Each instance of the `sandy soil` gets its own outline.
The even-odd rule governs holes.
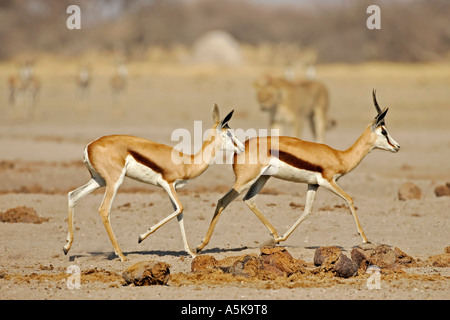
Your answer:
[[[319,67],[318,76],[330,87],[331,99],[330,115],[339,125],[327,134],[327,143],[341,150],[352,144],[375,114],[371,101],[371,89],[377,88],[380,105],[391,107],[386,121],[391,134],[402,146],[398,155],[377,150],[371,153],[354,172],[340,180],[340,184],[354,199],[360,221],[369,239],[375,243],[385,243],[399,248],[421,263],[393,275],[381,274],[381,290],[368,290],[366,275],[345,279],[332,278],[274,281],[245,281],[239,278],[213,282],[203,281],[191,275],[191,258],[185,254],[176,220],[170,222],[138,245],[138,235],[173,211],[166,194],[158,188],[125,180],[112,206],[111,221],[118,241],[128,260],[121,263],[112,253],[112,247],[97,212],[104,193],[98,191],[82,200],[75,209],[75,242],[67,257],[62,251],[67,232],[67,192],[85,183],[90,176],[81,161],[84,145],[100,136],[112,133],[123,133],[141,136],[172,145],[178,142],[169,140],[174,129],[183,128],[193,131],[193,120],[202,120],[204,131],[211,123],[212,104],[217,102],[224,115],[233,108],[237,111],[229,124],[234,128],[267,128],[267,115],[259,113],[251,84],[256,77],[267,70],[251,67],[233,68],[156,67],[141,63],[129,66],[131,76],[128,91],[114,103],[107,87],[108,67],[99,66],[89,97],[83,100],[77,98],[73,79],[77,64],[66,64],[43,59],[35,71],[42,76],[43,86],[35,120],[25,120],[21,105],[12,111],[3,100],[0,104],[0,212],[22,206],[32,207],[38,215],[49,220],[41,224],[0,222],[0,299],[450,299],[450,268],[434,266],[426,260],[431,256],[441,254],[449,244],[450,197],[435,197],[434,188],[450,181],[450,130],[450,65],[369,65],[354,66],[336,65]],[[312,215],[283,244],[294,257],[312,262],[315,249],[321,246],[337,245],[347,253],[361,241],[352,218],[342,200],[325,190],[319,190]],[[234,178],[229,165],[215,165],[179,192],[185,211],[185,226],[191,248],[199,244],[206,231],[217,201],[231,186]],[[239,197],[224,212],[211,241],[202,253],[221,259],[230,256],[259,253],[259,246],[270,237],[267,231]],[[271,179],[258,199],[258,205],[281,234],[300,216],[306,191],[305,186]],[[127,267],[144,259],[170,263],[172,277],[167,286],[138,287],[122,286],[119,275]],[[422,189],[422,199],[399,201],[397,194],[400,184],[409,180]],[[72,264],[81,269],[81,288],[70,290],[66,285],[70,275],[67,271]],[[4,84],[13,67],[7,64],[0,66],[0,83]],[[179,280],[182,274],[190,276],[187,280]]]

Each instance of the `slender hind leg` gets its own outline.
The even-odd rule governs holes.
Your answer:
[[[67,243],[63,248],[64,254],[67,254],[70,249],[73,242],[73,226],[74,212],[74,208],[78,201],[99,188],[105,186],[104,180],[100,178],[92,178],[89,182],[82,186],[68,193],[68,230]]]
[[[223,210],[233,201],[244,191],[250,187],[251,189],[247,194],[246,198],[250,195],[254,193],[256,195],[261,189],[270,176],[265,174],[263,177],[261,172],[265,172],[267,168],[266,168],[257,174],[251,179],[246,179],[241,180],[238,176],[232,188],[220,199],[218,201],[214,214],[207,232],[202,242],[198,245],[196,249],[196,253],[199,253],[209,242],[213,233],[214,229]],[[266,226],[272,232],[276,233],[275,229],[274,229],[261,213],[256,212],[250,207],[252,210],[258,217]],[[251,202],[246,201],[247,205],[251,206]]]
[[[251,187],[247,193],[243,200],[247,205],[260,220],[267,228],[271,234],[275,239],[279,237],[276,230],[258,208],[255,201],[257,195],[261,190],[267,181],[271,177],[268,175],[261,175],[258,179]]]
[[[231,188],[220,200],[219,198],[214,214],[207,232],[201,244],[198,245],[196,249],[196,253],[199,253],[209,242],[213,233],[216,223],[217,223],[221,213],[228,205],[230,203],[239,196],[240,192],[236,191],[233,186],[232,190]]]
[[[116,195],[118,189],[122,183],[125,175],[124,169],[117,179],[114,184],[110,183],[106,183],[106,189],[104,198],[101,205],[99,209],[99,213],[105,228],[113,246],[115,253],[120,257],[121,261],[127,261],[121,250],[119,246],[111,226],[110,221],[110,212],[112,203]]]

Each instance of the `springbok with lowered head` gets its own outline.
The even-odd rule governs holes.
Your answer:
[[[323,186],[345,200],[350,208],[358,231],[362,238],[363,244],[368,242],[357,217],[352,198],[336,184],[337,180],[354,169],[370,151],[376,148],[398,153],[400,146],[389,134],[384,121],[388,108],[381,110],[376,99],[375,91],[373,91],[373,101],[378,114],[375,118],[365,129],[362,134],[351,147],[343,151],[337,150],[323,144],[304,141],[291,137],[257,137],[246,140],[244,152],[234,156],[233,168],[236,178],[234,185],[218,202],[215,212],[206,235],[201,244],[197,246],[197,253],[201,251],[209,242],[221,212],[237,197],[244,191],[249,189],[243,200],[268,229],[273,237],[274,243],[285,241],[298,226],[310,213],[318,187]],[[284,235],[280,237],[275,229],[256,206],[255,198],[270,177],[307,184],[306,202],[303,214]]]
[[[114,135],[101,137],[87,145],[84,152],[84,161],[92,177],[88,183],[68,193],[68,231],[67,242],[63,249],[66,255],[69,251],[73,242],[73,228],[74,208],[78,201],[98,188],[106,186],[104,198],[99,210],[101,218],[116,253],[122,261],[126,260],[117,242],[110,224],[110,211],[112,202],[125,176],[129,177],[138,181],[161,187],[167,192],[175,211],[139,236],[139,243],[173,218],[177,217],[183,241],[185,251],[193,257],[196,256],[191,250],[187,241],[183,221],[183,207],[175,189],[185,186],[188,181],[201,175],[210,165],[219,150],[224,149],[238,153],[243,151],[243,146],[236,138],[228,125],[234,111],[230,112],[221,122],[218,108],[216,104],[213,109],[213,115],[214,125],[209,131],[200,151],[193,155],[187,155],[169,146],[141,138],[123,135]]]

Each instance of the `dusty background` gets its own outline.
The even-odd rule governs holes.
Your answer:
[[[127,133],[175,145],[169,138],[176,127],[193,131],[193,120],[202,120],[204,128],[211,124],[212,103],[217,102],[224,114],[234,107],[236,112],[230,124],[234,128],[265,128],[267,118],[258,111],[251,84],[258,75],[267,71],[256,68],[190,67],[164,68],[148,64],[130,64],[129,89],[123,97],[123,116],[115,118],[105,82],[107,68],[100,63],[89,98],[84,102],[91,110],[87,114],[75,97],[75,86],[72,80],[73,63],[42,58],[38,69],[44,84],[35,121],[27,122],[3,105],[0,134],[1,158],[0,180],[1,184],[0,211],[21,206],[33,207],[38,215],[50,219],[40,224],[1,223],[0,297],[4,299],[86,299],[106,298],[135,299],[287,299],[314,298],[449,299],[449,268],[423,266],[407,270],[424,277],[382,281],[382,290],[367,290],[365,278],[326,283],[320,282],[297,288],[238,282],[213,284],[195,283],[144,288],[124,287],[108,278],[83,282],[80,290],[68,290],[65,284],[68,266],[75,264],[83,271],[95,269],[120,273],[125,267],[142,260],[160,260],[170,264],[172,273],[189,272],[191,259],[183,252],[177,221],[172,221],[138,245],[137,236],[172,211],[164,191],[125,179],[113,205],[111,219],[116,236],[129,261],[124,263],[111,256],[112,248],[97,212],[103,194],[98,191],[82,200],[75,209],[75,241],[67,257],[62,252],[67,230],[67,192],[85,183],[90,176],[81,161],[84,145],[97,137],[112,133]],[[370,94],[372,88],[377,88],[380,105],[391,107],[386,121],[392,135],[403,147],[397,155],[377,150],[372,152],[355,171],[340,180],[341,186],[354,197],[361,223],[369,239],[376,243],[386,243],[398,247],[411,256],[424,261],[430,256],[440,254],[449,243],[449,197],[435,197],[434,188],[450,180],[448,120],[450,116],[449,98],[450,66],[445,64],[416,65],[366,64],[362,65],[327,65],[318,68],[319,77],[330,87],[331,99],[330,115],[339,125],[327,134],[328,144],[343,149],[351,145],[374,115]],[[319,190],[312,215],[283,243],[293,256],[311,262],[317,246],[337,245],[348,251],[360,242],[351,216],[341,200],[327,191]],[[226,165],[215,165],[178,192],[185,207],[185,224],[191,247],[199,243],[207,229],[216,201],[233,185],[232,169]],[[217,258],[259,252],[258,246],[269,238],[266,229],[239,198],[224,212],[209,245],[203,251]],[[298,205],[304,203],[305,187],[271,179],[258,199],[259,206],[280,232],[284,232],[302,212]],[[414,182],[423,190],[421,200],[398,201],[397,193],[400,184],[407,181]],[[0,70],[3,79],[12,66],[3,63]]]
[[[112,96],[109,82],[117,63],[112,34],[135,40],[132,28],[128,28],[130,21],[153,21],[152,30],[165,21],[125,15],[121,23],[109,28],[109,21],[86,38],[86,29],[78,35],[79,43],[70,43],[67,31],[59,28],[59,51],[43,50],[52,46],[49,21],[64,21],[67,15],[56,19],[42,15],[21,25],[30,37],[13,37],[11,45],[2,47],[0,69],[0,212],[26,205],[46,220],[39,224],[0,222],[0,299],[450,299],[450,267],[433,265],[429,257],[442,254],[449,245],[450,197],[436,197],[433,189],[450,181],[450,65],[448,61],[448,42],[443,48],[434,29],[424,29],[443,25],[436,16],[435,25],[423,20],[413,29],[406,18],[398,29],[383,23],[383,30],[396,30],[405,34],[368,34],[363,21],[352,19],[342,26],[351,31],[342,43],[324,41],[338,39],[340,23],[330,21],[329,27],[316,34],[318,50],[317,78],[326,84],[330,92],[330,118],[335,119],[338,125],[326,134],[327,143],[338,149],[349,148],[376,114],[371,99],[372,88],[376,88],[379,105],[390,108],[386,121],[390,133],[402,147],[397,155],[375,149],[354,171],[338,182],[353,197],[362,227],[370,241],[396,246],[417,260],[417,265],[394,274],[381,274],[381,290],[368,290],[366,283],[368,274],[348,279],[323,278],[271,281],[256,281],[228,277],[219,281],[202,280],[191,273],[191,258],[185,254],[176,220],[171,221],[138,245],[138,235],[173,211],[167,196],[161,189],[126,179],[112,206],[111,223],[121,248],[129,261],[123,263],[112,255],[112,247],[97,211],[103,196],[102,189],[82,200],[75,209],[75,241],[67,257],[62,252],[67,233],[67,193],[88,181],[89,174],[82,162],[83,146],[98,137],[109,134],[130,134],[172,145],[171,134],[175,129],[186,128],[193,134],[194,121],[202,121],[204,131],[212,124],[211,111],[214,103],[218,104],[223,116],[235,108],[231,128],[267,128],[267,114],[262,114],[257,106],[252,82],[263,74],[284,74],[281,64],[260,62],[261,48],[243,47],[243,62],[232,66],[200,64],[184,59],[189,41],[178,47],[146,46],[162,42],[147,34],[140,46],[124,45],[138,50],[127,57],[128,86],[121,95]],[[311,263],[316,248],[336,244],[348,254],[361,240],[348,209],[342,200],[325,190],[319,190],[311,214],[282,245],[295,257]],[[195,247],[204,236],[218,200],[232,185],[234,179],[230,165],[213,165],[202,175],[178,192],[184,207],[185,226],[190,246]],[[209,245],[201,252],[221,259],[232,256],[259,253],[259,246],[270,237],[267,230],[242,201],[240,197],[225,210]],[[293,224],[302,212],[306,186],[270,179],[256,202],[281,235]],[[13,107],[8,104],[7,82],[9,77],[17,74],[19,63],[34,60],[34,72],[42,84],[33,118],[28,115],[28,102],[21,100]],[[119,275],[126,267],[143,260],[155,260],[170,263],[172,277],[167,286],[123,287]],[[77,73],[84,62],[92,66],[92,82],[87,94],[81,98],[75,82]],[[422,191],[422,198],[400,202],[397,195],[400,184],[413,181]],[[81,289],[67,289],[68,269],[73,264],[81,269]],[[10,10],[25,10],[12,2],[1,8],[3,17],[12,17]],[[413,33],[437,46],[408,40],[408,30],[423,30]],[[425,11],[418,5],[405,13],[426,18]],[[227,27],[224,19],[211,19],[208,28]],[[321,11],[314,11],[308,28],[301,30],[315,30],[314,20]],[[41,39],[30,32],[37,25],[42,26]],[[394,11],[383,11],[394,22],[400,6]],[[108,50],[99,50],[101,38],[108,40]],[[274,41],[284,33],[283,28],[270,35]],[[261,30],[234,23],[238,30]],[[240,11],[235,2],[231,2],[237,20]],[[338,20],[351,17],[342,8]],[[294,33],[281,41],[290,41],[300,34]],[[299,16],[292,15],[285,21],[299,21]],[[53,14],[64,7],[64,3],[54,7]],[[404,62],[370,62],[366,60],[387,60]],[[277,19],[289,13],[279,9]],[[273,16],[268,14],[259,21],[269,21]],[[81,52],[67,52],[68,48],[79,48]],[[336,11],[325,11],[324,20]],[[352,27],[361,21],[363,30]],[[305,127],[304,139],[312,136]],[[186,26],[181,23],[174,26],[182,30]],[[196,20],[198,11],[190,9]],[[361,44],[351,39],[365,39]],[[224,8],[219,6],[214,17]]]

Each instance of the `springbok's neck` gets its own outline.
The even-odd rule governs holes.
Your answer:
[[[221,140],[216,132],[216,128],[209,129],[215,133],[213,133],[208,135],[201,148],[196,154],[190,156],[190,159],[186,167],[187,171],[187,174],[190,179],[194,178],[202,174],[209,166],[214,159],[217,153],[221,147]]]
[[[361,135],[350,148],[342,152],[341,157],[344,163],[346,168],[345,173],[349,172],[356,168],[368,153],[372,150],[374,145],[372,137],[373,133],[371,129],[371,125],[368,125]]]

